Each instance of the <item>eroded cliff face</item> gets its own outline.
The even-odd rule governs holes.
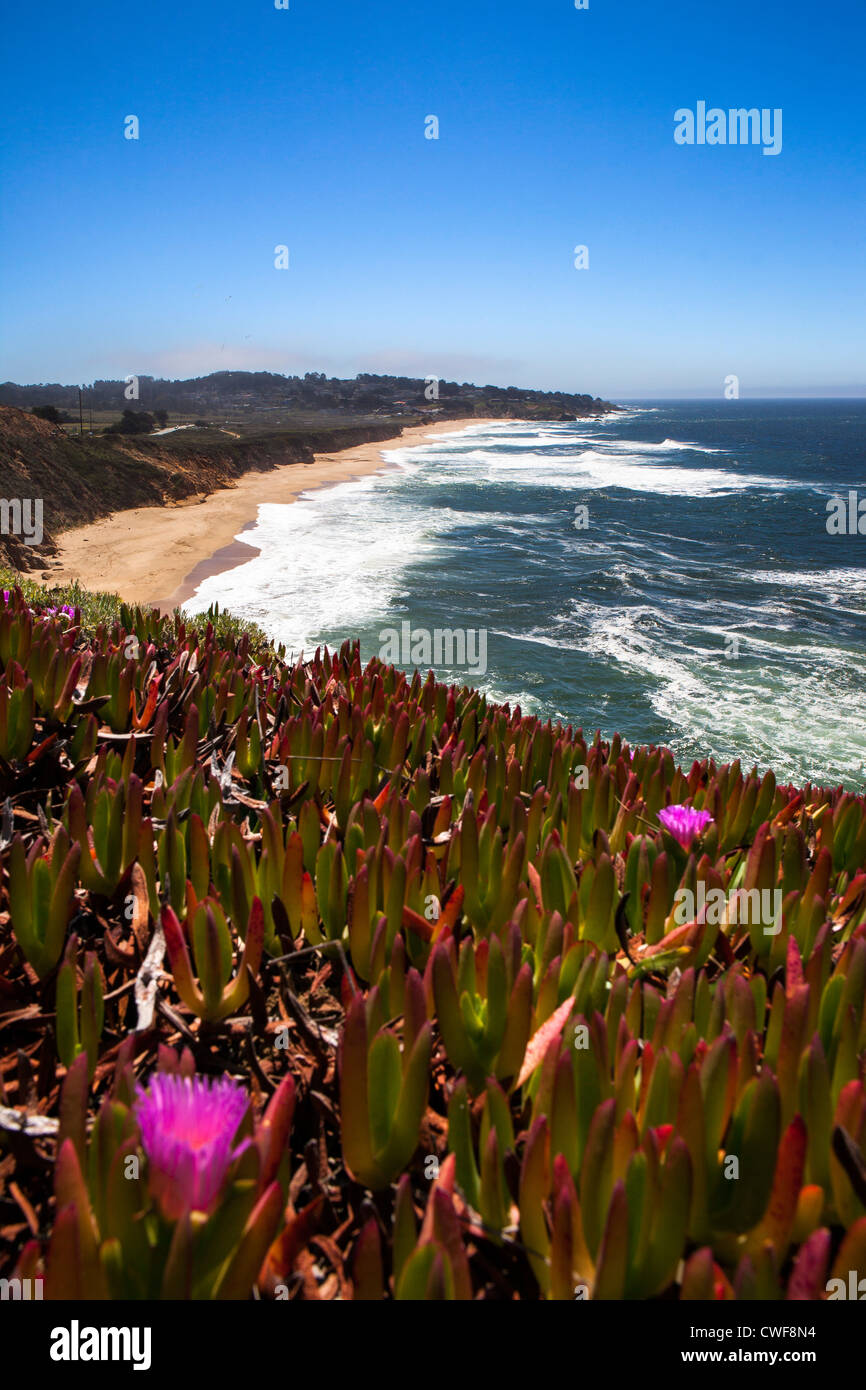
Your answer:
[[[286,463],[311,461],[315,455],[396,437],[401,429],[392,423],[347,426],[330,430],[286,432],[217,440],[209,430],[207,444],[195,440],[196,431],[189,431],[188,438],[174,436],[170,445],[158,437],[68,435],[61,427],[39,419],[16,407],[0,408],[0,560],[22,570],[40,569],[55,547],[57,533],[128,507],[169,504],[190,496],[207,494],[231,485],[236,478],[249,471],[266,471]],[[15,523],[21,514],[28,525]]]

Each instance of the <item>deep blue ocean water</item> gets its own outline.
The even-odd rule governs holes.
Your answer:
[[[685,763],[705,755],[773,768],[781,778],[866,789],[866,535],[829,534],[827,500],[858,489],[866,511],[866,400],[655,403],[596,420],[542,425],[504,421],[384,453],[391,471],[307,495],[294,505],[262,504],[256,526],[241,537],[262,551],[247,564],[206,580],[187,607],[193,612],[215,601],[258,623],[296,652],[358,636],[365,658],[382,652],[380,633],[390,628],[487,630],[486,674],[437,668],[442,679],[466,681],[527,711],[640,742],[666,743]]]

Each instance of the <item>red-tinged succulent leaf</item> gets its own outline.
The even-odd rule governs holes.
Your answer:
[[[393,1255],[393,1280],[395,1292],[399,1284],[403,1270],[416,1246],[417,1240],[417,1227],[413,1202],[411,1181],[408,1174],[404,1174],[398,1182],[394,1208]]]
[[[400,1047],[396,1035],[387,1028],[379,1031],[370,1043],[368,1058],[368,1098],[370,1131],[374,1152],[384,1151],[388,1145],[400,1097],[402,1074]]]
[[[852,1281],[858,1289],[858,1299],[866,1289],[866,1283],[860,1289],[860,1280],[866,1280],[866,1217],[861,1217],[851,1226],[842,1242],[831,1271],[831,1280],[843,1280],[846,1292],[836,1289],[836,1297],[849,1297]],[[833,1297],[833,1292],[828,1296]]]
[[[680,1297],[681,1301],[696,1301],[707,1302],[715,1300],[715,1268],[712,1247],[705,1246],[693,1252],[686,1262],[681,1282]]]
[[[132,707],[132,727],[137,731],[142,731],[148,728],[155,712],[159,697],[159,688],[162,677],[160,673],[150,681],[147,698],[140,717],[136,716],[134,701]]]
[[[669,951],[683,951],[693,946],[702,935],[703,929],[698,923],[690,923],[674,928],[657,941],[646,946],[641,953],[641,960],[648,959]]]
[[[37,763],[42,756],[51,746],[57,742],[58,736],[57,732],[54,732],[43,740],[26,755],[25,762],[29,765]]]
[[[442,1253],[431,1244],[417,1247],[407,1260],[402,1270],[395,1292],[396,1299],[400,1301],[428,1301],[435,1299],[447,1298],[447,1288],[445,1284]]]
[[[42,1248],[40,1242],[36,1240],[29,1240],[22,1248],[13,1271],[13,1277],[21,1279],[27,1278],[34,1279],[40,1277],[39,1270],[43,1256]]]
[[[363,1225],[356,1242],[353,1254],[353,1298],[358,1301],[381,1301],[384,1296],[384,1277],[380,1231],[375,1217],[371,1216]]]
[[[162,907],[161,920],[170,964],[176,988],[181,999],[194,1014],[201,1016],[204,1009],[204,1000],[194,983],[186,940],[178,918],[170,905],[166,904]]]
[[[164,1300],[187,1301],[192,1298],[194,1277],[195,1249],[195,1233],[194,1219],[191,1213],[187,1212],[180,1216],[175,1224],[164,1266],[160,1292],[160,1297]]]
[[[505,1030],[496,1063],[496,1076],[501,1079],[515,1078],[525,1057],[532,1021],[532,971],[529,963],[524,963],[517,974],[509,1001]],[[515,1080],[512,1084],[516,1089],[519,1083]]]
[[[215,1019],[221,1015],[225,987],[231,967],[231,945],[224,922],[219,924],[211,902],[206,902],[197,910],[193,924],[194,951],[197,974],[204,1001],[204,1015],[209,1019]]]
[[[591,1123],[584,1152],[580,1178],[580,1200],[585,1234],[590,1255],[596,1260],[613,1184],[613,1155],[616,1119],[616,1101],[609,1098],[596,1108]]]
[[[829,1229],[823,1228],[813,1232],[801,1247],[795,1259],[793,1268],[788,1284],[786,1298],[791,1301],[816,1300],[820,1298],[826,1287],[827,1268],[829,1263],[832,1245],[832,1238]]]
[[[527,1045],[523,1063],[517,1082],[518,1087],[524,1084],[541,1062],[551,1042],[560,1036],[575,1003],[574,997],[570,997],[539,1027]]]
[[[432,940],[436,941],[443,931],[452,931],[460,918],[465,895],[465,891],[462,885],[458,885],[452,892],[433,927]]]
[[[309,872],[304,872],[301,885],[301,927],[304,938],[311,943],[316,944],[323,939],[319,926],[317,898],[312,878]]]
[[[299,832],[295,831],[287,838],[282,877],[282,896],[286,907],[293,936],[297,937],[302,929],[303,908],[302,889],[304,875],[303,858],[303,841]]]
[[[435,1183],[429,1198],[432,1211],[433,1240],[441,1249],[449,1265],[454,1299],[468,1302],[472,1297],[472,1282],[460,1222],[455,1208],[453,1194]]]
[[[866,873],[857,873],[839,902],[835,905],[834,916],[838,919],[845,916],[859,901],[866,893]],[[866,923],[861,923],[858,932],[862,933],[866,927]]]
[[[693,1242],[700,1243],[707,1239],[709,1232],[708,1203],[708,1189],[709,1183],[706,1158],[706,1124],[698,1064],[694,1063],[689,1068],[681,1091],[676,1127],[677,1134],[685,1143],[690,1161],[691,1179],[691,1209],[688,1222],[689,1233]]]
[[[465,1073],[476,1091],[483,1085],[484,1077],[478,1078],[476,1061],[465,1028],[452,966],[451,956],[445,941],[440,939],[433,951],[430,962],[433,995],[439,1030],[451,1064]]]
[[[809,1184],[802,1188],[798,1198],[797,1209],[791,1235],[792,1242],[799,1247],[820,1225],[826,1201],[825,1191],[823,1187],[817,1184]]]
[[[533,1121],[525,1147],[519,1185],[519,1201],[521,1238],[527,1250],[527,1257],[543,1294],[547,1295],[550,1285],[550,1274],[547,1259],[549,1253],[550,1241],[543,1213],[543,1204],[547,1198],[550,1186],[549,1130],[546,1117],[540,1116]]]
[[[276,1179],[283,1158],[287,1150],[295,1104],[296,1090],[291,1074],[285,1076],[270,1100],[256,1133],[256,1141],[259,1148],[261,1163],[259,1182],[261,1191]]]
[[[773,823],[778,826],[782,826],[789,823],[802,808],[804,804],[804,796],[801,792],[792,797],[788,804],[784,807],[775,815]]]
[[[42,957],[43,967],[54,968],[62,953],[67,927],[75,905],[74,892],[75,882],[81,854],[81,847],[76,843],[71,846],[60,868],[52,893]],[[40,973],[46,973],[44,968]]]
[[[402,923],[403,927],[414,932],[425,941],[431,940],[433,933],[433,924],[404,904],[402,911]]]
[[[801,953],[795,937],[792,933],[788,939],[786,961],[786,993],[791,994],[793,990],[801,986],[805,983],[804,979]]]
[[[86,1130],[89,1089],[88,1059],[82,1052],[73,1062],[68,1071],[62,1087],[60,1099],[60,1119],[57,1139],[59,1151],[66,1139],[72,1142],[82,1169],[86,1162]]]
[[[406,1064],[388,1139],[384,1147],[376,1152],[375,1162],[380,1174],[379,1187],[386,1186],[407,1166],[418,1143],[420,1127],[427,1105],[429,1064],[432,1051],[432,1029],[430,1023],[425,1023],[416,1039]],[[399,1053],[397,1059],[397,1082],[400,1082]],[[373,1077],[371,1068],[370,1083],[372,1088]]]
[[[453,1197],[456,1190],[456,1175],[457,1171],[456,1156],[450,1152],[440,1167],[434,1185]],[[421,1242],[428,1242],[434,1239],[434,1208],[428,1197],[419,1238]]]
[[[46,1270],[43,1295],[47,1301],[82,1301],[90,1297],[84,1285],[84,1271],[79,1250],[79,1225],[77,1213],[74,1206],[57,1209],[46,1256]]]
[[[527,867],[527,875],[529,884],[532,891],[533,897],[538,914],[542,916],[544,911],[542,886],[540,874],[534,864],[530,861]]]
[[[778,1151],[776,1169],[767,1210],[762,1220],[749,1236],[746,1249],[754,1255],[767,1241],[771,1242],[780,1265],[787,1252],[803,1179],[808,1138],[805,1124],[801,1116],[797,1115],[782,1136]]]
[[[343,1155],[348,1171],[355,1176],[370,1172],[375,1163],[370,1128],[368,1093],[368,1056],[366,1015],[364,996],[357,994],[346,1013],[339,1053],[341,1131]]]
[[[593,1296],[594,1300],[619,1300],[623,1298],[628,1270],[628,1224],[629,1216],[624,1182],[620,1180],[614,1185],[596,1265],[596,1276]]]
[[[693,1165],[685,1141],[677,1135],[672,1141],[661,1173],[650,1219],[651,1231],[646,1252],[643,1260],[639,1287],[643,1297],[659,1296],[673,1282],[687,1242],[687,1234],[690,1230],[690,1211],[694,1210],[692,1195],[694,1183]]]
[[[279,1184],[275,1181],[260,1197],[247,1222],[242,1236],[214,1292],[214,1297],[220,1300],[248,1298],[276,1233],[283,1206],[283,1196]]]
[[[227,990],[220,1011],[221,1016],[226,1017],[238,1011],[244,1004],[249,996],[249,984],[250,976],[255,977],[260,967],[264,946],[265,927],[263,906],[259,897],[253,897],[244,943],[243,952],[234,982]]]
[[[273,1295],[275,1285],[287,1281],[301,1252],[307,1248],[310,1239],[317,1229],[325,1202],[325,1193],[320,1193],[298,1213],[291,1206],[287,1209],[285,1217],[286,1224],[271,1246],[263,1263],[257,1282],[266,1293]]]
[[[98,1250],[98,1235],[90,1205],[89,1195],[77,1154],[72,1141],[66,1138],[60,1146],[55,1164],[54,1181],[57,1209],[71,1208],[76,1220],[76,1238],[75,1247],[80,1267],[81,1286],[85,1291],[82,1297],[100,1299],[107,1297],[107,1289]]]
[[[758,1076],[747,1083],[740,1096],[725,1142],[727,1156],[738,1159],[739,1174],[735,1182],[722,1177],[717,1184],[717,1193],[723,1193],[724,1225],[732,1225],[735,1230],[745,1233],[760,1221],[767,1210],[776,1168],[776,1156],[780,1130],[780,1106],[777,1083],[766,1067]],[[717,1205],[714,1220],[722,1214]]]
[[[80,656],[74,660],[69,668],[64,684],[54,704],[54,713],[57,718],[65,722],[71,711],[72,702],[77,686],[84,659]]]
[[[564,1157],[558,1153],[553,1160],[553,1214],[550,1257],[551,1281],[550,1297],[557,1300],[571,1300],[575,1298],[576,1285],[583,1285],[587,1297],[592,1293],[595,1277],[595,1269],[586,1246],[579,1203],[574,1182]]]
[[[657,1143],[660,1154],[664,1154],[674,1130],[674,1124],[663,1124],[652,1129],[650,1133],[654,1136]]]
[[[734,1037],[730,1034],[720,1036],[712,1043],[701,1064],[701,1083],[703,1092],[708,1151],[713,1154],[720,1146],[734,1107],[737,1091],[737,1043]]]
[[[782,1027],[776,1071],[779,1083],[783,1124],[789,1123],[796,1108],[797,1079],[802,1052],[806,1042],[810,988],[805,984],[795,988],[792,993],[786,994],[782,1022]]]

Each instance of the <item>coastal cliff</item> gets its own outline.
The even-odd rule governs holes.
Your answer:
[[[402,431],[392,423],[347,426],[324,430],[304,430],[232,437],[209,430],[203,443],[197,431],[166,436],[76,435],[14,407],[0,406],[0,498],[42,499],[43,529],[40,544],[27,544],[18,534],[0,534],[0,556],[17,570],[39,570],[56,550],[55,536],[63,530],[97,520],[119,510],[140,506],[162,506],[229,487],[242,475],[254,471],[265,472],[287,463],[310,463],[317,453],[338,451],[393,438]]]

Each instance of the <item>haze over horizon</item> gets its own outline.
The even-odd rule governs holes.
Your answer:
[[[839,0],[816,26],[813,6],[731,0],[722,17],[677,0],[663,7],[593,0],[585,11],[565,0],[442,3],[432,12],[379,3],[245,7],[231,0],[178,8],[156,0],[142,26],[102,0],[78,14],[52,1],[8,15],[3,89],[16,119],[0,157],[6,196],[0,219],[0,294],[5,307],[0,378],[25,384],[148,375],[182,378],[224,369],[351,375],[366,371],[588,393],[613,400],[720,398],[732,374],[743,398],[865,396],[863,139],[858,100],[866,19],[861,3]],[[682,146],[674,142],[674,112],[699,104],[783,111],[781,151],[767,159],[759,146]],[[587,246],[589,269],[575,269],[575,247]],[[288,247],[289,269],[274,267],[279,246]],[[124,138],[130,115],[139,121],[138,139]],[[435,114],[439,139],[424,138]]]

